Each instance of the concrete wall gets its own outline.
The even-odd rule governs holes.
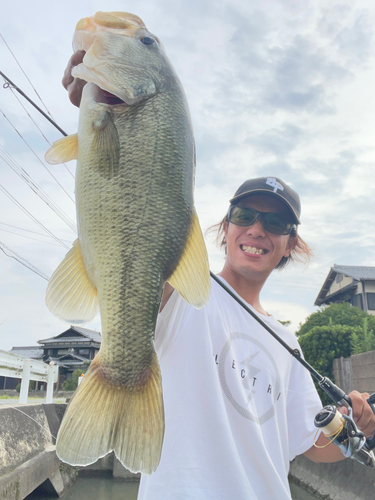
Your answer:
[[[55,452],[55,437],[58,431],[65,409],[66,405],[51,404],[47,405],[40,404],[36,405],[16,405],[12,407],[7,405],[0,406],[0,500],[21,500],[45,483],[48,488],[60,495],[71,481],[75,471],[68,466],[62,469]]]
[[[341,358],[333,360],[333,373],[335,383],[345,391],[349,392],[354,389],[360,392],[367,392],[371,394],[375,392],[375,351],[368,352],[354,355],[349,358]]]
[[[289,477],[290,481],[300,485],[306,490],[317,494],[316,497],[328,500],[371,500],[375,498],[375,474],[374,469],[364,466],[352,459],[347,459],[343,461],[331,464],[315,464],[303,456],[299,456],[292,462]]]
[[[23,500],[26,496],[35,491],[39,492],[42,499],[44,492],[54,493],[61,496],[79,473],[95,475],[105,472],[110,474],[115,478],[129,481],[139,481],[140,475],[131,473],[123,467],[113,454],[108,455],[90,466],[84,468],[72,467],[61,462],[57,457],[55,450],[55,441],[67,404],[36,404],[28,405],[0,406],[0,500]]]

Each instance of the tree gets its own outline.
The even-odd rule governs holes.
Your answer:
[[[291,321],[289,320],[284,320],[286,321],[280,320],[278,320],[280,323],[286,327],[288,327],[291,323]]]
[[[313,366],[321,375],[326,376],[331,379],[333,378],[332,367],[333,359],[340,357],[349,357],[351,354],[352,338],[358,337],[362,332],[361,327],[354,327],[346,325],[336,325],[331,322],[329,325],[317,326],[313,327],[310,331],[302,335],[298,339],[307,362]],[[332,402],[324,392],[316,385],[324,405]]]
[[[301,336],[312,330],[315,326],[328,326],[329,324],[340,325],[344,325],[354,327],[362,326],[365,318],[367,318],[369,330],[375,331],[375,316],[370,315],[358,308],[353,306],[348,303],[344,303],[340,304],[332,304],[325,308],[320,308],[320,310],[312,314],[306,319],[305,323],[301,324],[299,329],[296,333],[297,337]]]
[[[81,375],[85,373],[85,370],[79,369],[77,369],[73,371],[71,379],[64,381],[62,387],[64,391],[73,391],[77,388],[78,384],[78,379]]]

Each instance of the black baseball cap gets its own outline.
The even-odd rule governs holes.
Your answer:
[[[294,217],[294,221],[296,224],[300,224],[300,219],[301,207],[299,195],[279,178],[271,177],[262,177],[260,178],[250,179],[244,182],[237,190],[230,202],[233,205],[237,204],[239,200],[248,195],[253,194],[268,194],[276,197],[282,200],[288,207],[291,211]]]

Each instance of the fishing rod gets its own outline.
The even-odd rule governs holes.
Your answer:
[[[222,288],[243,308],[295,358],[317,381],[322,390],[332,399],[334,403],[347,408],[348,415],[341,415],[334,405],[329,405],[323,408],[316,416],[314,422],[316,427],[324,433],[330,441],[339,446],[344,456],[352,458],[364,465],[375,468],[375,456],[373,450],[375,447],[375,431],[373,436],[366,439],[365,435],[359,430],[354,421],[351,401],[348,395],[327,377],[324,377],[311,366],[303,357],[299,349],[293,349],[259,316],[236,294],[217,276],[210,271],[211,278]],[[11,86],[16,90],[26,99],[53,125],[65,136],[68,134],[63,130],[18,87],[0,71],[0,75],[7,81],[2,87],[7,88]],[[375,392],[367,400],[375,416]]]
[[[375,431],[372,437],[366,438],[364,434],[359,430],[354,421],[351,401],[349,396],[340,388],[331,381],[328,377],[324,377],[311,366],[302,356],[301,352],[298,348],[293,349],[259,316],[252,309],[217,276],[210,271],[211,278],[218,284],[248,313],[269,333],[300,363],[304,366],[317,381],[322,390],[337,404],[347,408],[348,415],[342,415],[334,405],[329,405],[323,408],[315,417],[314,423],[318,430],[321,429],[328,439],[339,447],[345,457],[354,459],[364,465],[375,468],[375,456],[373,450],[375,447]],[[375,392],[366,400],[375,415]]]
[[[61,128],[57,125],[55,121],[48,116],[34,101],[30,98],[15,84],[2,72],[0,70],[0,75],[4,78],[5,82],[3,85],[3,88],[6,89],[10,88],[15,90],[31,104],[36,109],[54,126],[65,136],[69,135]]]

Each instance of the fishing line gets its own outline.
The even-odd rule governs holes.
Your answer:
[[[41,424],[32,417],[24,412],[18,408],[14,406],[10,405],[5,405],[3,406],[9,407],[14,410],[18,411],[33,421],[45,431],[45,432],[51,436],[56,440],[57,439],[56,436],[53,435],[50,430],[45,429]]]
[[[301,352],[298,348],[293,349],[264,321],[236,294],[228,287],[214,274],[210,271],[211,278],[222,288],[249,314],[291,354],[317,381],[321,389],[336,403],[346,407],[350,416],[348,419],[356,430],[357,429],[352,418],[352,410],[351,401],[348,395],[337,386],[328,378],[324,377],[311,366],[302,356]],[[358,434],[360,442],[360,448],[356,447],[351,455],[361,463],[375,467],[375,458],[371,450],[375,447],[375,432],[373,437],[366,440],[363,433]],[[374,413],[375,393],[367,399],[367,401]],[[51,123],[52,121],[48,116],[34,104],[33,104]],[[53,122],[63,135],[67,134],[63,131]],[[4,75],[0,72],[3,77]]]

